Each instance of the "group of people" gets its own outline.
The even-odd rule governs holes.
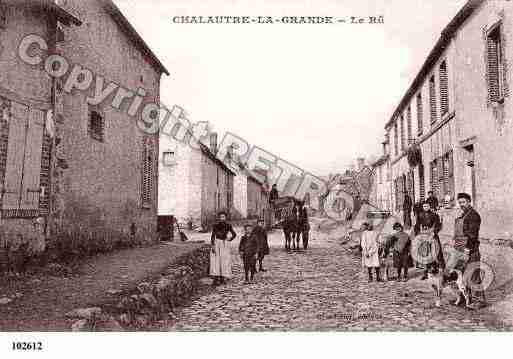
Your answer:
[[[481,218],[471,204],[471,196],[466,193],[459,193],[456,198],[461,211],[455,221],[452,239],[444,248],[440,241],[439,233],[442,227],[442,223],[438,214],[438,201],[430,190],[427,198],[421,205],[421,211],[415,211],[415,223],[411,232],[411,219],[405,215],[404,224],[398,222],[393,225],[393,232],[383,243],[379,243],[376,235],[368,223],[364,223],[362,229],[361,247],[362,253],[362,265],[367,268],[369,281],[373,281],[373,270],[377,281],[382,281],[381,274],[381,267],[387,267],[390,263],[397,271],[397,280],[408,281],[408,269],[416,266],[423,269],[422,281],[428,279],[428,274],[439,275],[443,282],[455,280],[457,275],[457,271],[464,272],[469,265],[476,262],[480,262],[479,239],[479,233]],[[468,277],[472,283],[465,284],[469,293],[471,284],[479,284],[482,279],[480,271],[477,270]],[[474,294],[477,299],[484,301],[484,290]],[[460,298],[453,303],[458,305],[462,303],[461,296],[465,293],[460,293]],[[407,233],[405,229],[409,230],[413,235]]]
[[[213,227],[211,238],[210,275],[214,277],[213,285],[217,285],[224,284],[226,280],[232,278],[231,257],[231,246],[230,242],[234,240],[237,235],[231,224],[227,222],[227,214],[222,211],[219,215],[219,220]],[[245,284],[252,283],[257,269],[257,261],[259,265],[258,271],[263,272],[267,271],[263,267],[263,260],[265,256],[269,254],[269,246],[266,231],[263,220],[259,219],[255,226],[249,225],[244,225],[244,235],[241,237],[238,250],[243,264]]]

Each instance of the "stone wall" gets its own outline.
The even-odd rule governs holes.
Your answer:
[[[97,75],[104,77],[106,82],[113,82],[131,91],[142,88],[147,92],[142,104],[159,101],[160,74],[148,61],[140,50],[103,8],[102,1],[88,1],[68,0],[63,3],[64,7],[81,19],[82,26],[65,29],[64,33],[65,41],[60,44],[59,51],[70,63],[79,64],[91,70],[95,77],[89,89],[85,91],[72,90],[70,93],[62,92],[63,109],[62,120],[58,125],[61,136],[59,154],[66,162],[67,166],[59,180],[59,184],[55,189],[56,212],[67,212],[69,208],[68,203],[76,203],[77,198],[84,199],[83,207],[99,209],[110,227],[125,231],[133,221],[142,230],[152,232],[156,230],[158,138],[153,138],[153,169],[151,203],[148,208],[142,206],[142,184],[143,140],[145,136],[138,128],[135,121],[139,116],[138,112],[133,118],[126,113],[131,101],[124,101],[118,110],[111,106],[116,91],[97,106],[90,106],[85,99],[93,94],[95,86],[94,81]],[[104,142],[93,139],[88,132],[88,122],[91,110],[97,111],[104,117]]]
[[[135,289],[121,293],[113,293],[116,305],[107,305],[91,308],[79,308],[67,314],[69,318],[75,320],[72,326],[73,331],[113,331],[145,329],[161,319],[168,319],[176,308],[186,303],[200,286],[200,279],[208,275],[209,265],[210,245],[204,245],[181,256],[158,277],[141,283]]]

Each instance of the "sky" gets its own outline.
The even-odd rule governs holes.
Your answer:
[[[359,157],[379,156],[384,135],[384,126],[414,78],[442,30],[464,4],[465,0],[265,0],[256,1],[220,0],[132,0],[114,0],[120,9],[171,73],[163,77],[161,87],[161,101],[169,107],[179,105],[187,111],[192,122],[208,121],[221,138],[228,131],[245,139],[249,144],[261,147],[305,170],[320,176],[342,172]],[[384,16],[384,24],[207,24],[187,24],[173,23],[173,16],[332,16],[338,18]]]

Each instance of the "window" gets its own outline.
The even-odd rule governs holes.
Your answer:
[[[435,197],[439,197],[438,194],[438,172],[437,161],[435,160],[430,163],[430,180],[431,190],[435,196]]]
[[[504,96],[505,83],[504,68],[504,60],[501,37],[501,26],[497,25],[493,30],[488,33],[487,40],[487,69],[488,91],[489,100],[492,102],[501,102]]]
[[[444,184],[444,191],[443,195],[449,194],[452,200],[455,198],[455,186],[454,171],[453,156],[453,152],[449,151],[443,156]]]
[[[422,96],[420,92],[417,95],[416,99],[417,111],[417,124],[418,130],[417,128],[417,133],[419,136],[422,135],[423,131],[423,109]]]
[[[446,114],[447,113],[449,109],[448,86],[448,77],[446,61],[443,61],[440,65],[439,70],[440,92],[440,106],[441,114],[442,116]]]
[[[163,162],[164,166],[172,166],[176,164],[176,160],[175,153],[174,151],[165,151],[163,154]]]
[[[411,106],[408,106],[407,111],[407,133],[408,145],[409,145],[413,142],[412,129],[412,117]]]
[[[398,120],[394,121],[394,145],[395,155],[397,156],[399,154],[398,147],[398,126],[397,121]]]
[[[421,201],[424,201],[425,199],[425,182],[424,167],[421,163],[418,167],[419,175],[419,197]]]
[[[4,29],[6,28],[7,18],[7,9],[6,5],[2,4],[1,0],[0,3],[0,29]]]
[[[98,141],[103,142],[104,140],[104,119],[100,112],[96,110],[90,110],[89,115],[88,132],[91,138],[92,138]]]
[[[43,148],[43,136],[45,121],[45,113],[39,110],[20,103],[4,101],[0,98],[2,121],[8,128],[5,132],[7,136],[6,152],[2,203],[3,217],[34,217],[39,215],[39,204],[41,189],[40,182],[41,176]]]
[[[142,206],[144,208],[150,208],[153,202],[154,180],[155,171],[154,158],[155,149],[154,144],[154,139],[148,135],[143,138],[142,179],[142,188],[141,192]]]
[[[405,147],[405,133],[404,124],[404,116],[402,115],[400,116],[400,120],[401,144],[401,150],[404,151]]]
[[[436,89],[435,80],[434,76],[432,76],[429,81],[429,88],[430,108],[430,112],[431,124],[435,123],[437,120],[437,110],[436,93]]]

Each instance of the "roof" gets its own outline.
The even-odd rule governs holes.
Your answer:
[[[376,167],[381,165],[385,163],[388,160],[389,156],[387,155],[383,155],[371,164],[372,167]]]
[[[135,44],[141,51],[141,52],[149,58],[152,65],[158,69],[162,73],[169,75],[169,72],[152,51],[143,39],[122,13],[112,0],[104,0],[105,6],[105,10],[110,14],[120,27],[126,34]]]
[[[466,4],[464,5],[450,22],[443,30],[438,40],[426,59],[418,73],[389,120],[384,127],[387,128],[391,125],[396,117],[402,110],[410,100],[422,83],[427,74],[431,71],[432,67],[443,53],[453,37],[462,25],[485,0],[468,0]]]
[[[232,171],[229,167],[214,154],[211,151],[207,146],[202,143],[198,141],[198,143],[202,152],[203,153],[214,162],[219,166],[224,169],[232,175],[235,177],[236,173]]]
[[[36,0],[38,1],[30,0],[23,1],[14,1],[15,5],[31,6],[36,7],[52,14],[56,17],[58,21],[67,26],[74,25],[78,26],[82,25],[82,21],[68,12],[58,5],[53,1],[49,0]]]

